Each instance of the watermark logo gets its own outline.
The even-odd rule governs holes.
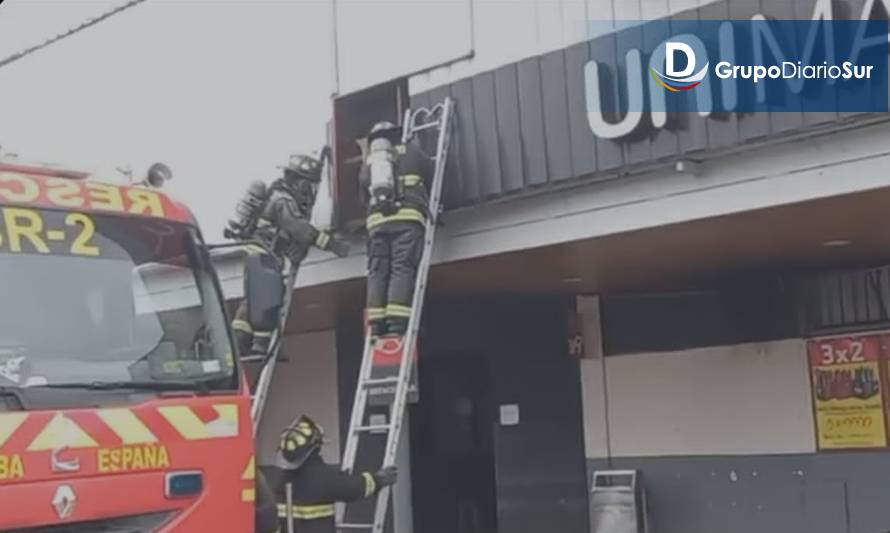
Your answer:
[[[588,122],[595,137],[615,140],[636,135],[647,129],[680,129],[697,117],[724,120],[733,114],[786,113],[887,113],[890,108],[890,60],[888,56],[890,20],[871,18],[871,11],[864,10],[860,19],[836,19],[832,2],[820,1],[811,18],[798,20],[773,19],[762,13],[743,20],[654,21],[616,24],[617,30],[601,31],[595,26],[591,28],[590,50],[615,49],[614,58],[596,54],[584,63],[584,93]]]
[[[659,72],[654,65],[650,67],[650,73],[655,81],[670,92],[679,92],[688,91],[700,86],[709,73],[710,62],[707,62],[697,73],[695,69],[697,64],[695,50],[687,43],[670,41],[665,43],[665,73]],[[678,60],[678,54],[685,56],[685,69],[677,71]]]

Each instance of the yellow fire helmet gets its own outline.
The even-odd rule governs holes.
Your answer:
[[[276,466],[284,470],[295,470],[300,468],[306,461],[314,453],[322,446],[324,438],[324,429],[305,414],[296,419],[282,432],[279,447],[276,458]]]

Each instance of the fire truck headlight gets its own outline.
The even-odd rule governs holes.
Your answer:
[[[179,472],[171,472],[166,475],[165,482],[165,496],[170,499],[191,497],[200,494],[203,489],[203,474],[198,471],[181,471]]]

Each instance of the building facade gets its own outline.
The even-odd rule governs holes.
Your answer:
[[[668,18],[679,32],[703,21],[765,16],[778,19],[887,18],[887,0],[700,1],[652,0],[473,2],[474,58],[336,97],[333,131],[337,159],[335,222],[346,232],[361,214],[355,195],[356,141],[376,120],[397,118],[406,106],[430,106],[448,95],[457,102],[458,120],[445,183],[446,221],[438,236],[420,340],[420,401],[410,407],[394,521],[398,532],[597,532],[590,499],[594,471],[638,469],[646,490],[650,530],[662,533],[874,533],[890,530],[890,509],[883,503],[890,468],[888,355],[883,334],[890,326],[890,231],[884,221],[890,200],[890,124],[885,113],[772,112],[657,115],[651,111],[599,117],[590,106],[591,97],[625,99],[630,78],[625,54],[647,40],[668,38],[636,30],[622,21]],[[333,437],[325,453],[336,461],[349,416],[361,352],[365,257],[357,252],[344,260],[312,253],[301,270],[289,332],[260,433],[260,463],[270,463],[279,429],[300,411],[313,414]],[[220,266],[230,297],[240,298],[240,269],[235,261]],[[615,74],[595,86],[585,74],[591,61]],[[591,34],[591,19],[611,21],[622,31]]]

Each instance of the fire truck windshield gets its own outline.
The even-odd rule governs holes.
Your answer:
[[[88,384],[97,391],[125,388],[129,382],[138,391],[165,390],[233,390],[237,383],[231,345],[218,286],[197,231],[188,225],[144,217],[127,217],[44,209],[0,207],[0,388],[47,388]]]

